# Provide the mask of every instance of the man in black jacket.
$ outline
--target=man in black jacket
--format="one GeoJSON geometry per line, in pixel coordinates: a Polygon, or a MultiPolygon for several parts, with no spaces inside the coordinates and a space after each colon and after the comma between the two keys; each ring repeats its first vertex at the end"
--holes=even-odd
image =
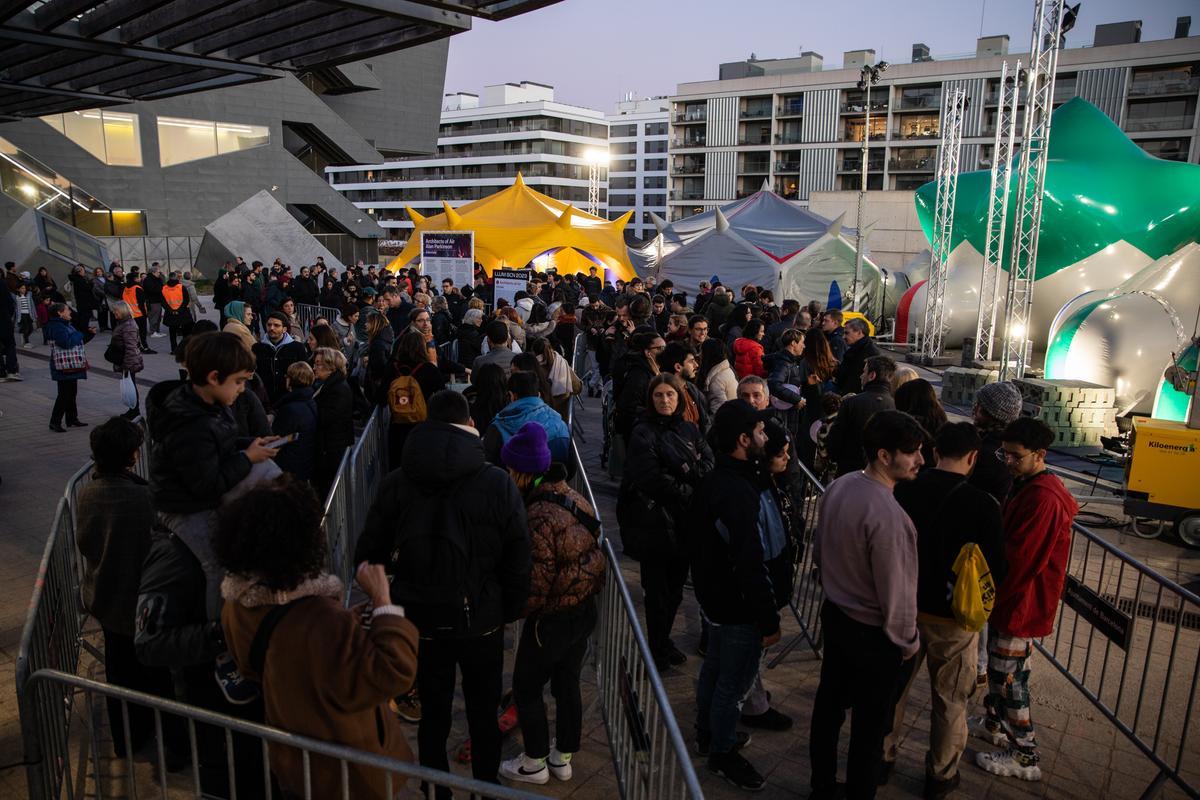
{"type": "Polygon", "coordinates": [[[1007,426],[1021,415],[1022,399],[1020,392],[1012,382],[1004,381],[985,385],[976,392],[973,408],[973,420],[981,436],[980,457],[970,478],[971,484],[990,494],[1001,506],[1005,502],[1012,486],[1012,477],[1003,461],[994,454],[1002,448],[1002,433],[1007,426]]]}
{"type": "Polygon", "coordinates": [[[161,327],[164,305],[163,287],[164,283],[159,262],[153,262],[142,282],[142,287],[145,297],[148,320],[147,324],[149,335],[154,338],[161,338],[166,335],[161,332],[161,327]]]}
{"type": "Polygon", "coordinates": [[[707,647],[697,686],[696,709],[697,749],[708,758],[708,768],[743,789],[760,790],[765,779],[738,751],[749,742],[749,736],[736,731],[740,703],[756,676],[761,652],[781,638],[776,599],[766,563],[786,550],[786,530],[770,492],[763,493],[755,462],[763,456],[766,442],[765,423],[773,413],[756,410],[743,400],[729,400],[715,414],[713,432],[719,451],[715,469],[703,479],[695,494],[693,577],[697,599],[710,626],[707,647]]]}
{"type": "MultiPolygon", "coordinates": [[[[384,480],[355,550],[355,561],[391,565],[393,598],[421,632],[417,685],[422,707],[418,736],[420,765],[448,772],[446,743],[450,732],[456,667],[463,673],[463,692],[472,747],[472,772],[476,779],[496,784],[501,754],[501,736],[495,719],[502,691],[504,626],[520,617],[528,596],[532,562],[525,510],[521,496],[506,472],[485,462],[482,443],[470,417],[467,401],[460,393],[444,390],[427,399],[428,421],[414,428],[406,440],[400,466],[384,480]],[[420,569],[410,554],[422,539],[431,547],[455,540],[465,544],[464,588],[422,585],[431,576],[410,574],[420,569]],[[440,593],[455,599],[431,602],[429,598],[440,593]]],[[[449,791],[440,786],[437,797],[449,797],[449,791]]]]}
{"type": "Polygon", "coordinates": [[[308,360],[308,354],[306,345],[293,339],[288,332],[288,318],[280,312],[273,312],[265,319],[266,341],[255,343],[253,350],[257,365],[256,372],[265,385],[272,408],[287,391],[286,382],[287,370],[292,364],[308,360]]]}
{"type": "Polygon", "coordinates": [[[840,394],[855,393],[862,391],[863,385],[861,378],[863,366],[868,358],[882,354],[874,341],[869,335],[869,328],[865,320],[856,317],[847,321],[844,326],[846,347],[835,377],[835,381],[840,394]]]}
{"type": "Polygon", "coordinates": [[[842,361],[846,351],[847,344],[845,338],[845,332],[842,326],[843,316],[840,309],[829,309],[824,312],[821,319],[821,328],[830,346],[832,354],[835,360],[842,361]]]}
{"type": "Polygon", "coordinates": [[[878,355],[868,359],[862,369],[861,381],[863,385],[861,392],[844,399],[833,424],[828,433],[826,442],[828,450],[838,467],[838,476],[864,468],[867,462],[862,446],[862,432],[871,416],[878,411],[895,409],[891,386],[891,380],[897,364],[889,357],[878,355]]]}
{"type": "Polygon", "coordinates": [[[987,563],[993,581],[998,585],[1004,577],[1001,507],[990,495],[970,483],[967,478],[981,459],[995,456],[981,450],[981,437],[969,422],[943,424],[935,440],[936,467],[920,473],[916,480],[896,485],[895,498],[917,527],[918,565],[917,602],[920,647],[897,705],[891,732],[884,740],[883,778],[891,774],[902,736],[906,700],[922,661],[926,659],[933,696],[929,748],[926,760],[926,798],[943,798],[959,785],[958,764],[968,739],[967,704],[976,684],[977,632],[963,628],[955,618],[947,588],[955,583],[954,564],[962,548],[972,543],[977,544],[987,563]]]}
{"type": "Polygon", "coordinates": [[[768,384],[772,401],[780,411],[782,421],[794,440],[798,440],[802,433],[808,433],[801,430],[806,401],[802,393],[808,381],[807,363],[802,358],[805,345],[804,332],[790,328],[783,331],[779,339],[780,347],[778,351],[765,357],[763,361],[768,373],[768,384]]]}

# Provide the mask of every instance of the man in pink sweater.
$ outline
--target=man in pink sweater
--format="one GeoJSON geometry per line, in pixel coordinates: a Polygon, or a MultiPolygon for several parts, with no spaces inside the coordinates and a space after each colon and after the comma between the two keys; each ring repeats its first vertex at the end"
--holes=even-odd
{"type": "Polygon", "coordinates": [[[915,479],[923,462],[921,447],[927,436],[917,421],[906,413],[888,409],[872,415],[861,434],[867,461],[865,469],[845,474],[830,484],[821,501],[814,553],[825,597],[822,613],[824,655],[811,723],[810,747],[812,799],[840,797],[837,781],[838,742],[847,707],[853,716],[844,796],[869,800],[876,795],[884,736],[888,733],[904,662],[919,651],[916,602],[918,561],[916,528],[892,495],[897,483],[915,479]]]}

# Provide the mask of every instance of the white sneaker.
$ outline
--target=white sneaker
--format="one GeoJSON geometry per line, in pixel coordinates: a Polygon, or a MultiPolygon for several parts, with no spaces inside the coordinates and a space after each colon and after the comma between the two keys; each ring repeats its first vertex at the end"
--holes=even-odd
{"type": "Polygon", "coordinates": [[[23,380],[19,373],[12,373],[7,376],[7,380],[11,382],[22,382],[23,380]]]}
{"type": "Polygon", "coordinates": [[[570,781],[573,776],[573,772],[571,762],[573,755],[572,753],[563,753],[557,750],[556,746],[552,746],[547,762],[550,773],[557,779],[561,781],[570,781]]]}
{"type": "Polygon", "coordinates": [[[156,332],[158,333],[153,333],[151,334],[151,338],[165,338],[166,336],[167,335],[160,332],[156,332]]]}
{"type": "Polygon", "coordinates": [[[996,746],[1006,745],[1007,741],[1007,736],[1003,730],[989,727],[987,716],[973,716],[968,718],[968,731],[970,735],[996,746]]]}
{"type": "Polygon", "coordinates": [[[979,767],[990,773],[1006,777],[1015,777],[1025,781],[1035,782],[1041,780],[1041,772],[1036,760],[1032,763],[1022,764],[1020,759],[1011,749],[993,752],[976,752],[976,762],[979,767]]]}
{"type": "Polygon", "coordinates": [[[25,349],[31,349],[35,347],[35,345],[31,342],[26,342],[21,346],[25,349]]]}
{"type": "Polygon", "coordinates": [[[546,784],[549,780],[549,772],[546,759],[535,759],[523,754],[509,760],[503,761],[500,766],[500,773],[503,777],[516,781],[537,784],[546,784]]]}

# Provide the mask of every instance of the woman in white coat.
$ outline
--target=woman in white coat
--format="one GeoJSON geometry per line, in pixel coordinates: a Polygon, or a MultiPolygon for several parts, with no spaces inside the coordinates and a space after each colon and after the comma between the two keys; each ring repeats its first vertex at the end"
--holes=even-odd
{"type": "Polygon", "coordinates": [[[738,378],[729,362],[727,348],[721,340],[714,338],[704,340],[700,353],[700,367],[697,374],[697,385],[703,388],[708,401],[710,412],[714,414],[722,404],[737,397],[738,378]]]}

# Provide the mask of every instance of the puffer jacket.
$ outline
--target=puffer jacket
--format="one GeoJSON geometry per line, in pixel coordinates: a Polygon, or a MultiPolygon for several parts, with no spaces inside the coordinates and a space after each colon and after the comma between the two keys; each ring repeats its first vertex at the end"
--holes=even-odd
{"type": "Polygon", "coordinates": [[[136,324],[132,318],[127,318],[118,323],[112,334],[112,339],[121,342],[122,352],[122,361],[118,364],[114,364],[114,368],[118,371],[134,374],[142,371],[144,367],[143,355],[140,349],[140,343],[138,331],[136,324]]]}
{"type": "Polygon", "coordinates": [[[711,329],[719,329],[727,320],[733,309],[733,304],[731,303],[728,295],[723,292],[719,295],[714,295],[712,299],[706,305],[703,313],[708,318],[711,329]]]}
{"type": "MultiPolygon", "coordinates": [[[[453,632],[430,627],[429,618],[440,615],[446,610],[407,603],[405,612],[425,637],[466,637],[483,635],[519,618],[528,598],[531,564],[525,505],[507,472],[485,463],[483,448],[478,434],[447,423],[428,421],[415,426],[407,437],[398,468],[386,477],[371,508],[355,550],[355,564],[365,560],[372,563],[389,564],[401,523],[446,502],[439,495],[459,483],[448,505],[458,512],[450,517],[461,525],[471,544],[471,583],[479,589],[471,609],[469,628],[453,632]]],[[[393,583],[393,599],[403,602],[395,593],[398,587],[393,583]]]]}
{"type": "Polygon", "coordinates": [[[186,686],[196,686],[213,681],[212,666],[214,660],[224,649],[224,639],[218,619],[209,619],[206,609],[206,576],[198,559],[178,536],[155,531],[152,535],[150,548],[143,563],[137,601],[134,644],[138,660],[148,666],[160,666],[181,669],[186,686]]]}
{"type": "Polygon", "coordinates": [[[275,417],[270,431],[278,437],[298,432],[299,439],[283,446],[274,460],[281,469],[303,480],[312,479],[316,460],[317,444],[318,409],[313,397],[313,389],[309,387],[298,387],[282,396],[277,403],[275,417]]]}
{"type": "Polygon", "coordinates": [[[596,516],[596,512],[580,494],[567,486],[565,481],[541,484],[527,499],[527,508],[532,558],[532,568],[529,598],[526,605],[525,616],[554,613],[576,607],[601,590],[607,564],[596,537],[570,510],[547,498],[551,495],[561,495],[574,503],[582,514],[596,516]]]}
{"type": "Polygon", "coordinates": [[[490,463],[501,465],[501,452],[503,445],[527,423],[534,422],[540,425],[546,432],[549,448],[554,461],[566,465],[570,459],[570,432],[561,415],[538,396],[516,399],[503,408],[489,424],[483,438],[485,456],[490,463]]]}
{"type": "Polygon", "coordinates": [[[803,409],[794,406],[804,398],[804,390],[808,382],[808,371],[806,362],[794,356],[786,350],[782,350],[765,357],[764,364],[768,373],[768,387],[772,398],[793,406],[778,413],[793,436],[797,436],[804,416],[803,409]]]}
{"type": "Polygon", "coordinates": [[[736,398],[738,381],[728,360],[723,360],[711,369],[705,381],[705,390],[709,405],[710,412],[715,415],[719,407],[726,402],[736,398]]]}
{"type": "Polygon", "coordinates": [[[152,502],[158,512],[186,514],[217,507],[222,496],[250,473],[251,463],[242,451],[246,443],[239,440],[236,421],[230,409],[207,403],[197,395],[189,382],[164,395],[149,394],[145,400],[151,441],[150,464],[152,502]]]}
{"type": "Polygon", "coordinates": [[[766,378],[767,373],[763,363],[764,348],[760,342],[744,337],[740,337],[735,340],[732,347],[732,353],[734,357],[734,369],[739,380],[750,375],[766,378]]]}

